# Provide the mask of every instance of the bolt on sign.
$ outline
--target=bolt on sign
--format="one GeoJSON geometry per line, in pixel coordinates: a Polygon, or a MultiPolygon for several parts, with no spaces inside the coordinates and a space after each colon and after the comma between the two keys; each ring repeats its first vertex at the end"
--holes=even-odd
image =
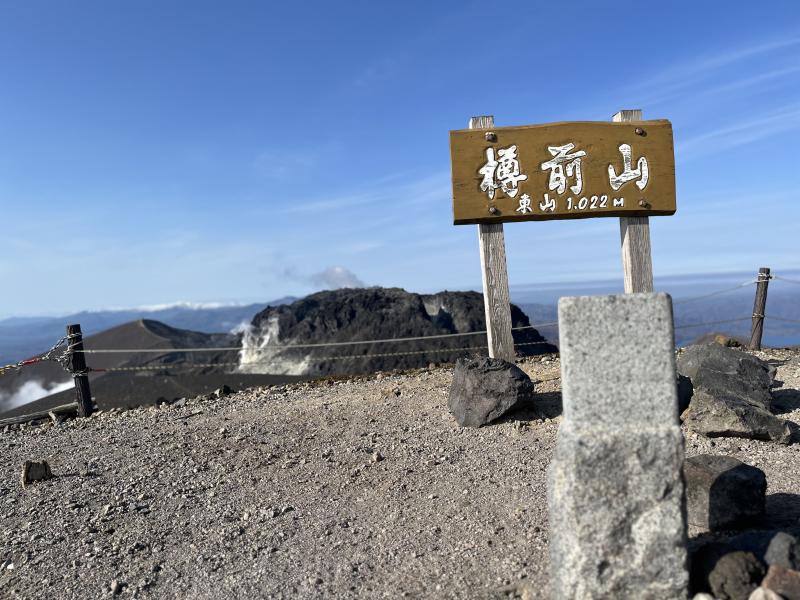
{"type": "Polygon", "coordinates": [[[667,119],[629,122],[569,122],[527,126],[458,130],[450,132],[454,224],[495,223],[520,221],[606,217],[628,217],[675,214],[676,209],[675,170],[672,125],[667,119]]]}

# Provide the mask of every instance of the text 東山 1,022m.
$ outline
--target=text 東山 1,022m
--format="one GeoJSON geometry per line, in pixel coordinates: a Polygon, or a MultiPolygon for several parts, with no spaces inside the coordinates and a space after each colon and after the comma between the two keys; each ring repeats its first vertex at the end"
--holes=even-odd
{"type": "Polygon", "coordinates": [[[597,216],[636,216],[667,215],[675,213],[674,155],[671,124],[666,120],[620,123],[596,122],[561,123],[535,126],[497,128],[490,130],[461,130],[451,132],[451,149],[453,173],[454,220],[455,224],[578,218],[597,216]]]}

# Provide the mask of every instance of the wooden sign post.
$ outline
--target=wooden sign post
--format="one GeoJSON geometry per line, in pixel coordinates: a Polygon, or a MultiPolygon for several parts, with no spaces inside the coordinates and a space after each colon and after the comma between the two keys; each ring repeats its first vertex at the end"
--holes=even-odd
{"type": "MultiPolygon", "coordinates": [[[[513,362],[515,355],[512,333],[512,324],[510,308],[509,289],[505,248],[503,223],[479,223],[479,245],[488,347],[489,356],[513,362]]],[[[478,116],[470,119],[469,128],[491,130],[494,126],[494,116],[478,116]]]]}
{"type": "MultiPolygon", "coordinates": [[[[625,293],[653,292],[653,280],[649,220],[648,215],[638,217],[620,217],[620,227],[624,288],[625,293]]],[[[615,122],[633,122],[642,120],[642,111],[638,109],[632,110],[623,110],[615,114],[611,119],[615,122]]]]}
{"type": "Polygon", "coordinates": [[[664,120],[642,121],[641,110],[627,110],[616,113],[611,122],[568,122],[526,126],[496,128],[492,116],[472,117],[467,130],[450,131],[454,224],[478,224],[487,331],[490,356],[512,360],[514,356],[503,228],[505,222],[604,217],[619,217],[625,293],[652,292],[653,283],[649,228],[649,215],[674,215],[676,208],[674,148],[671,122],[664,120]]]}

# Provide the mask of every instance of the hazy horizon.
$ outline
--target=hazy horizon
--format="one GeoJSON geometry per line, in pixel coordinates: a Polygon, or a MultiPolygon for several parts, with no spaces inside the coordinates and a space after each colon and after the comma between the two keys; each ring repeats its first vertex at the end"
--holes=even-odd
{"type": "MultiPolygon", "coordinates": [[[[511,301],[548,304],[557,302],[558,297],[566,295],[585,295],[618,293],[622,291],[621,272],[619,278],[588,279],[571,281],[548,281],[536,283],[509,282],[511,301]]],[[[228,300],[220,299],[207,301],[179,300],[140,306],[94,306],[54,311],[50,313],[6,314],[0,313],[0,321],[9,319],[56,318],[87,312],[154,312],[176,308],[194,309],[214,309],[267,303],[287,298],[268,294],[263,298],[233,299],[228,300]]],[[[718,288],[756,280],[757,268],[750,272],[738,271],[667,275],[654,275],[655,290],[670,293],[677,299],[714,291],[718,288]]],[[[455,288],[406,289],[411,292],[427,294],[443,291],[482,291],[481,283],[455,288]]],[[[800,278],[800,269],[783,269],[772,268],[772,275],[800,278]]],[[[299,298],[325,290],[319,289],[294,297],[299,298]]],[[[771,290],[781,283],[779,279],[771,283],[771,290]]],[[[398,286],[377,286],[364,285],[352,287],[402,287],[398,286]]]]}

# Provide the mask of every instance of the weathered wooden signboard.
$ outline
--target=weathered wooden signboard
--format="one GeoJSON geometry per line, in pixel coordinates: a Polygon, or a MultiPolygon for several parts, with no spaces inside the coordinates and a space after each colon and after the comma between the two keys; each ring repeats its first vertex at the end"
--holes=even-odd
{"type": "Polygon", "coordinates": [[[570,122],[528,126],[457,130],[450,132],[453,190],[454,224],[492,223],[597,217],[633,217],[674,214],[676,210],[675,171],[672,126],[668,120],[625,122],[570,122]]]}

